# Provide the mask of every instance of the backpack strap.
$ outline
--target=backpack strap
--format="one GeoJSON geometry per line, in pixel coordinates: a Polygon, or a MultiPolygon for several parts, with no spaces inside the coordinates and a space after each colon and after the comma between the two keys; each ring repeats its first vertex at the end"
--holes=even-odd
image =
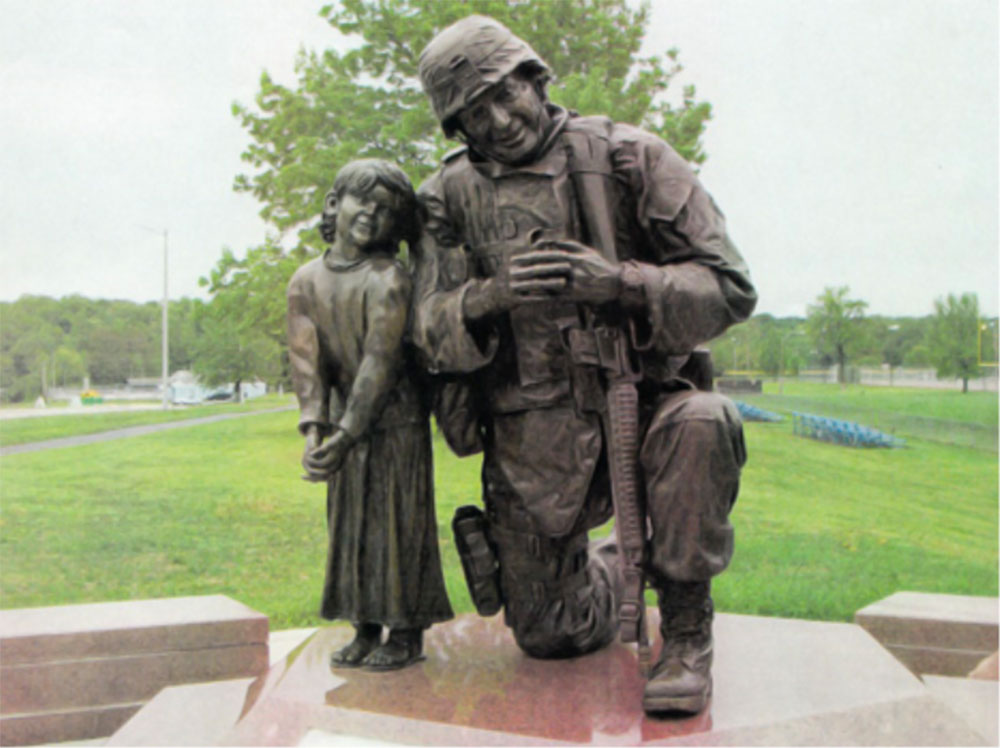
{"type": "Polygon", "coordinates": [[[615,210],[617,199],[610,154],[610,133],[612,126],[611,120],[605,117],[570,118],[563,133],[562,138],[566,151],[571,182],[574,187],[583,225],[589,244],[597,249],[609,260],[617,261],[618,253],[615,238],[615,210]]]}

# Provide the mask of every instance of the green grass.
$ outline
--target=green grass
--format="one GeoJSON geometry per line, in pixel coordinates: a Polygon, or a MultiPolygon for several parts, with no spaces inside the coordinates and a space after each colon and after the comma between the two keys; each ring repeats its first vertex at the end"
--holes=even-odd
{"type": "MultiPolygon", "coordinates": [[[[7,608],[93,601],[219,593],[227,594],[270,615],[273,629],[316,624],[325,556],[324,487],[299,480],[301,440],[295,433],[295,412],[260,415],[124,440],[46,452],[5,456],[0,465],[0,606],[7,608]]],[[[736,554],[730,569],[715,581],[715,597],[720,611],[848,621],[858,608],[901,589],[984,595],[997,595],[997,454],[915,439],[903,450],[858,450],[793,437],[790,424],[751,424],[745,429],[750,456],[732,519],[736,532],[736,554]]],[[[438,439],[435,444],[438,525],[448,589],[457,612],[472,611],[448,526],[455,507],[478,499],[479,458],[457,460],[438,439]]]]}
{"type": "Polygon", "coordinates": [[[784,414],[795,411],[855,421],[900,436],[971,447],[996,452],[998,443],[998,395],[990,392],[971,392],[964,394],[958,391],[910,388],[869,387],[857,385],[840,386],[803,382],[787,381],[782,384],[766,381],[762,395],[735,395],[731,397],[768,410],[784,414]]]}
{"type": "Polygon", "coordinates": [[[858,608],[900,590],[997,595],[997,454],[928,442],[913,442],[908,449],[855,449],[793,436],[790,425],[749,423],[746,427],[749,462],[743,473],[741,494],[731,517],[736,530],[736,552],[731,567],[714,585],[720,610],[832,620],[849,620],[858,608]]]}
{"type": "Polygon", "coordinates": [[[196,418],[227,413],[247,412],[295,404],[292,395],[268,395],[241,403],[223,402],[201,406],[177,407],[167,410],[152,410],[109,412],[88,411],[84,406],[78,414],[48,415],[6,419],[0,420],[0,447],[46,440],[66,436],[90,434],[133,426],[196,418]]]}

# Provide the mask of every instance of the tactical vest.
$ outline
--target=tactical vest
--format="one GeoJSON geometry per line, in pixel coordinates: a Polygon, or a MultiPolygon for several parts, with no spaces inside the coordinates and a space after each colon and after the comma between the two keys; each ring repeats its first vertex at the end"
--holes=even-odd
{"type": "MultiPolygon", "coordinates": [[[[551,149],[536,163],[517,169],[473,163],[463,150],[448,158],[442,172],[446,204],[450,206],[457,233],[464,237],[470,274],[480,277],[493,277],[514,247],[527,250],[532,240],[539,237],[572,239],[601,249],[611,244],[619,260],[632,258],[637,242],[644,241],[637,228],[622,218],[630,213],[619,204],[628,192],[617,185],[610,158],[611,121],[603,117],[570,117],[551,149]],[[587,220],[582,220],[581,211],[587,210],[587,220]]],[[[518,307],[497,320],[500,343],[496,359],[478,375],[491,412],[508,413],[572,403],[586,411],[600,408],[601,396],[590,372],[574,371],[565,343],[570,331],[582,328],[581,309],[577,304],[556,301],[518,307]]]]}

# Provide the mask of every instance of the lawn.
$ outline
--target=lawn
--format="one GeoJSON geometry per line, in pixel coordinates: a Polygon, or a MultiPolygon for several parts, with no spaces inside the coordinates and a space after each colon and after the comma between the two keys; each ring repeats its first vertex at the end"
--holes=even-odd
{"type": "Polygon", "coordinates": [[[88,411],[85,406],[77,413],[2,419],[0,423],[0,446],[7,446],[75,435],[90,434],[133,426],[196,418],[227,413],[249,412],[295,404],[292,395],[268,395],[241,403],[221,402],[206,405],[174,407],[168,410],[157,409],[114,412],[88,411]]]}
{"type": "MultiPolygon", "coordinates": [[[[273,629],[316,624],[325,553],[324,488],[298,479],[301,442],[295,431],[296,413],[274,413],[76,448],[3,457],[0,466],[0,605],[6,608],[76,602],[215,593],[226,593],[270,615],[273,629]]],[[[788,424],[746,424],[750,458],[732,519],[737,535],[736,553],[731,568],[714,583],[718,610],[830,620],[849,620],[856,609],[900,589],[986,595],[997,595],[997,453],[913,439],[901,450],[858,450],[795,437],[788,424]]],[[[478,458],[459,460],[438,440],[435,445],[438,522],[448,589],[457,612],[472,611],[448,528],[455,506],[478,499],[478,458]]]]}
{"type": "Polygon", "coordinates": [[[787,381],[783,383],[765,382],[763,395],[734,395],[733,398],[765,409],[784,414],[796,411],[855,421],[901,436],[976,448],[996,452],[998,428],[998,395],[991,392],[971,392],[964,394],[958,391],[909,388],[869,387],[854,385],[844,386],[805,382],[787,381]]]}

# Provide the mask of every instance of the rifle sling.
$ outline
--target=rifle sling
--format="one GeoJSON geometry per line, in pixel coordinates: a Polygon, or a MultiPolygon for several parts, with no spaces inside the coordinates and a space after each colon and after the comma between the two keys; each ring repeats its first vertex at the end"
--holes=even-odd
{"type": "MultiPolygon", "coordinates": [[[[604,428],[608,453],[618,540],[623,563],[624,587],[619,609],[622,642],[638,642],[640,663],[644,669],[648,666],[649,650],[644,615],[642,558],[645,546],[645,516],[640,505],[639,481],[636,468],[638,453],[638,396],[633,377],[604,365],[610,357],[604,352],[597,334],[594,353],[607,377],[607,405],[604,428]]],[[[610,143],[606,134],[570,127],[564,133],[570,177],[575,191],[588,242],[612,262],[618,261],[614,227],[614,187],[610,156],[610,143]]],[[[627,336],[620,329],[615,337],[620,365],[627,359],[627,336]]],[[[588,347],[582,339],[578,345],[582,348],[588,347]]]]}

